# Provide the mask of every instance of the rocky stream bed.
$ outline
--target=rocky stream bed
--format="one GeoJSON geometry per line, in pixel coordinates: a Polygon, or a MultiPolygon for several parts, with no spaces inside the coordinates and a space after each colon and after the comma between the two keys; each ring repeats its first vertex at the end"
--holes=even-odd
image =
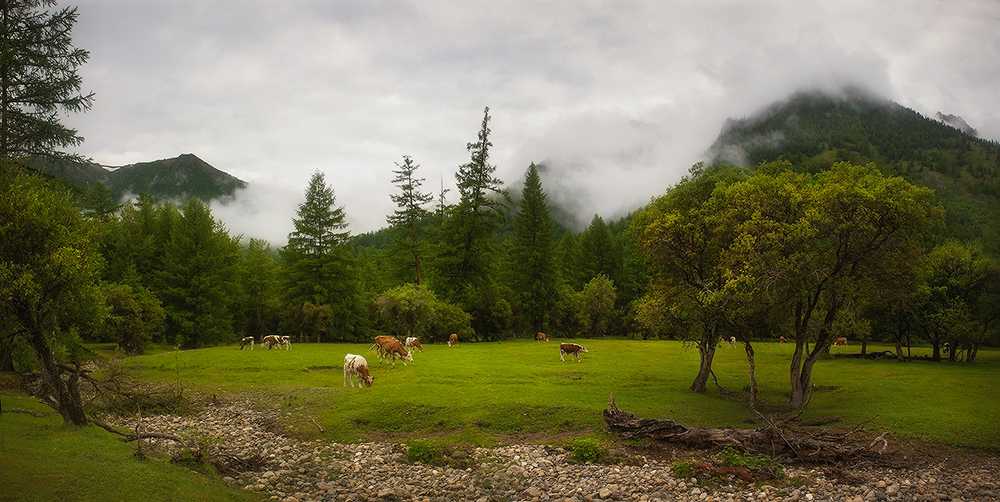
{"type": "Polygon", "coordinates": [[[348,444],[298,440],[281,434],[275,423],[282,413],[255,410],[248,402],[210,406],[195,416],[105,417],[108,423],[122,429],[157,434],[162,438],[145,438],[137,447],[149,452],[166,449],[175,456],[182,447],[201,451],[227,484],[239,489],[256,491],[281,502],[331,501],[578,501],[726,501],[812,501],[1000,501],[1000,463],[996,457],[913,448],[884,462],[850,466],[785,466],[786,479],[748,483],[734,476],[718,476],[710,479],[676,478],[671,468],[675,460],[711,458],[711,452],[680,451],[648,445],[641,451],[620,451],[629,462],[608,465],[572,462],[569,450],[544,445],[522,444],[448,452],[457,468],[406,462],[406,446],[391,441],[348,444]],[[184,438],[184,444],[166,438],[170,436],[184,438]]]}

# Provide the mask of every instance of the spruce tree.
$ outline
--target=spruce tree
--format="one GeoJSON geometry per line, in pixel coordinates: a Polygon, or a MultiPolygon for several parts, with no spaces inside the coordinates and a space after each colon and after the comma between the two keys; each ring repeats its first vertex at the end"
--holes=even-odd
{"type": "MultiPolygon", "coordinates": [[[[357,310],[360,297],[356,269],[350,249],[350,234],[343,206],[337,207],[334,190],[326,184],[324,175],[317,170],[313,175],[306,192],[306,200],[298,206],[297,217],[293,219],[295,230],[288,235],[288,244],[279,250],[284,266],[285,286],[289,301],[297,312],[303,312],[302,307],[307,303],[313,306],[329,305],[332,322],[326,332],[334,338],[342,340],[354,340],[357,335],[357,310]]],[[[299,316],[300,328],[305,328],[305,317],[299,316]]]]}
{"type": "Polygon", "coordinates": [[[532,163],[528,169],[522,194],[521,206],[514,219],[515,236],[511,252],[511,267],[512,286],[520,301],[521,319],[529,330],[540,331],[548,331],[549,316],[557,300],[557,275],[555,263],[554,228],[548,206],[547,197],[543,190],[536,165],[532,163]]]}

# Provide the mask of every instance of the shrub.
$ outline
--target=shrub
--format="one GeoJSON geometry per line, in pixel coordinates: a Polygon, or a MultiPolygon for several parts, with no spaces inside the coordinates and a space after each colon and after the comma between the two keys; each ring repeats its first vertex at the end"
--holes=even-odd
{"type": "Polygon", "coordinates": [[[573,441],[571,458],[576,461],[581,462],[601,463],[606,462],[610,459],[610,455],[608,451],[598,440],[591,438],[579,438],[573,441]]]}
{"type": "Polygon", "coordinates": [[[690,478],[693,472],[692,465],[688,462],[674,461],[672,465],[672,472],[675,478],[680,479],[685,479],[690,478]]]}

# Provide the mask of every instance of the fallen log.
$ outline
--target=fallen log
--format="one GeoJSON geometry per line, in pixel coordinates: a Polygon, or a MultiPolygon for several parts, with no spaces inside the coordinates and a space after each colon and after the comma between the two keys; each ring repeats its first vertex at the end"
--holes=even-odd
{"type": "Polygon", "coordinates": [[[836,435],[821,431],[793,430],[778,426],[769,422],[757,429],[715,428],[691,427],[669,419],[636,418],[633,413],[619,409],[615,403],[612,393],[608,407],[603,413],[604,419],[612,431],[624,438],[643,438],[676,443],[694,447],[717,447],[729,445],[751,454],[764,454],[775,458],[786,457],[808,463],[837,463],[873,457],[883,452],[887,444],[884,433],[868,445],[852,444],[847,439],[854,431],[847,434],[836,435]],[[876,452],[875,446],[880,443],[883,447],[876,452]]]}

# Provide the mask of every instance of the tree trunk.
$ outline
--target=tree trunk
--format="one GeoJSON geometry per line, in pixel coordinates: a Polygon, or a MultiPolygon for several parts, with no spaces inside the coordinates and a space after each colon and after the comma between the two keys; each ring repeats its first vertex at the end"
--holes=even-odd
{"type": "Polygon", "coordinates": [[[755,409],[756,403],[756,396],[758,388],[755,376],[755,354],[751,344],[747,341],[745,344],[745,348],[749,365],[749,373],[750,389],[748,399],[748,407],[751,409],[755,409]]]}
{"type": "Polygon", "coordinates": [[[81,369],[77,363],[76,370],[72,372],[66,380],[62,379],[63,370],[56,361],[52,352],[45,341],[43,333],[32,333],[29,338],[40,373],[48,393],[43,399],[44,403],[59,412],[67,425],[85,425],[89,422],[83,408],[78,386],[81,369]]]}
{"type": "Polygon", "coordinates": [[[690,388],[693,392],[705,392],[708,380],[711,374],[712,368],[712,364],[716,347],[715,341],[717,337],[715,329],[708,329],[703,332],[702,337],[697,346],[700,358],[699,367],[699,371],[690,388]]]}

